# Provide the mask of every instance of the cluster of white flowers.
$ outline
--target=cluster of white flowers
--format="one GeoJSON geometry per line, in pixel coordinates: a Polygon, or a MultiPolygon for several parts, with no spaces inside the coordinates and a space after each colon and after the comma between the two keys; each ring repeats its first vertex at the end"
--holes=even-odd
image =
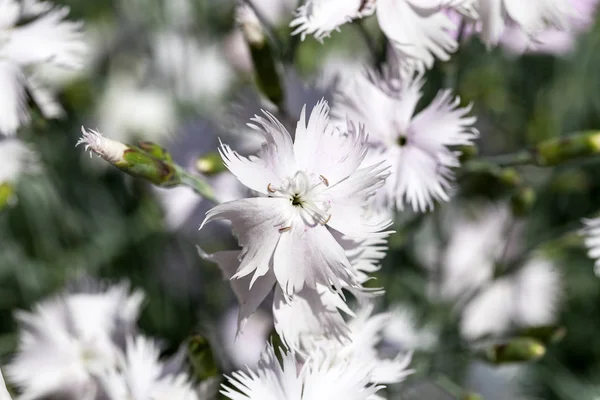
{"type": "Polygon", "coordinates": [[[488,46],[496,46],[505,35],[518,33],[523,42],[532,45],[536,44],[536,39],[541,33],[551,29],[566,31],[578,29],[582,19],[576,16],[576,9],[570,0],[534,0],[526,2],[511,0],[316,0],[309,0],[296,11],[296,16],[290,25],[296,28],[293,34],[312,35],[321,41],[345,23],[376,13],[380,28],[401,55],[403,65],[411,69],[422,71],[433,66],[435,59],[446,61],[459,47],[457,32],[467,30],[477,33],[488,46]]]}
{"type": "Polygon", "coordinates": [[[130,293],[128,285],[121,284],[101,290],[65,294],[38,303],[32,311],[20,311],[15,315],[21,330],[18,350],[13,359],[4,369],[8,380],[20,389],[21,399],[56,398],[126,400],[171,399],[199,400],[197,389],[193,387],[188,376],[182,372],[169,371],[159,357],[160,350],[156,342],[137,333],[136,325],[144,295],[140,290],[130,293]]]}

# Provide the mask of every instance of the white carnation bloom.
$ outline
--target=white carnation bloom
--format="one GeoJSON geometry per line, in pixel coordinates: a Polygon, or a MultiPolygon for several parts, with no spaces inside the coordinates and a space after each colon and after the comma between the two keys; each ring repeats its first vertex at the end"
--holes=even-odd
{"type": "Polygon", "coordinates": [[[0,400],[12,400],[12,398],[9,393],[6,387],[6,386],[1,370],[0,372],[0,400]]]}
{"type": "Polygon", "coordinates": [[[460,152],[455,150],[452,146],[471,145],[478,136],[478,132],[473,126],[477,118],[468,115],[472,106],[461,107],[459,98],[453,96],[451,90],[442,90],[427,107],[415,115],[415,108],[422,95],[423,79],[419,76],[412,78],[389,81],[373,75],[370,80],[363,76],[359,76],[354,81],[347,84],[344,92],[338,96],[333,113],[338,123],[346,118],[363,123],[370,133],[369,141],[373,149],[369,154],[367,164],[388,160],[392,165],[391,174],[386,181],[384,189],[378,192],[376,203],[387,208],[395,206],[402,211],[407,203],[416,211],[424,212],[433,209],[435,201],[449,201],[449,191],[454,179],[453,169],[460,166],[459,158],[460,152]]]}
{"type": "Polygon", "coordinates": [[[78,67],[81,54],[85,49],[81,35],[81,24],[64,20],[69,12],[68,7],[52,7],[50,3],[33,1],[21,2],[14,0],[0,0],[0,90],[3,94],[3,106],[0,115],[0,133],[13,135],[20,126],[29,121],[29,116],[26,93],[29,91],[45,116],[51,118],[59,116],[63,111],[47,90],[41,87],[30,71],[32,66],[50,64],[70,68],[78,67]],[[31,18],[30,22],[19,24],[22,20],[31,18]]]}
{"type": "Polygon", "coordinates": [[[585,226],[584,230],[585,238],[585,244],[588,249],[588,256],[595,261],[595,266],[594,270],[596,275],[600,277],[600,218],[595,218],[593,219],[588,219],[583,221],[585,226]]]}
{"type": "Polygon", "coordinates": [[[227,62],[221,47],[217,44],[199,44],[197,38],[187,35],[166,32],[157,34],[153,39],[152,45],[155,56],[153,60],[156,64],[156,69],[174,91],[178,99],[191,102],[202,102],[203,106],[210,103],[214,103],[221,99],[234,77],[233,71],[227,62]]]}
{"type": "Polygon", "coordinates": [[[146,140],[161,143],[173,135],[177,119],[175,105],[169,93],[154,87],[142,87],[136,83],[133,77],[118,75],[110,78],[97,110],[98,118],[98,126],[102,132],[108,132],[111,138],[124,143],[134,143],[138,140],[146,140]]]}
{"type": "Polygon", "coordinates": [[[317,40],[321,41],[342,25],[355,19],[370,15],[376,8],[377,18],[381,29],[400,53],[407,59],[406,61],[418,69],[431,68],[435,59],[448,60],[450,55],[457,49],[458,44],[451,33],[456,27],[453,21],[443,12],[447,9],[453,9],[472,16],[476,15],[474,8],[474,0],[313,0],[309,0],[306,4],[300,7],[296,12],[295,18],[290,25],[297,28],[291,34],[302,34],[302,39],[309,34],[313,34],[317,40]]]}
{"type": "Polygon", "coordinates": [[[329,230],[333,229],[348,236],[362,238],[380,236],[383,229],[390,225],[390,220],[367,225],[363,218],[366,202],[376,189],[383,184],[386,174],[382,164],[359,168],[367,152],[366,134],[362,126],[357,129],[350,122],[347,133],[337,130],[328,121],[329,106],[322,100],[314,108],[306,125],[304,109],[298,123],[294,143],[286,128],[266,111],[267,118],[256,116],[251,126],[262,133],[266,141],[257,156],[243,157],[222,143],[220,150],[225,164],[245,186],[265,196],[232,201],[219,205],[209,211],[203,224],[220,219],[230,220],[242,249],[240,267],[231,279],[237,279],[253,275],[249,286],[271,287],[276,281],[286,295],[290,296],[306,287],[316,289],[318,284],[340,291],[342,287],[360,287],[356,273],[343,249],[329,230]]]}
{"type": "Polygon", "coordinates": [[[559,304],[561,288],[561,277],[554,264],[544,258],[534,258],[527,263],[514,275],[496,280],[490,286],[483,289],[465,308],[461,320],[461,334],[468,339],[476,339],[488,335],[500,335],[506,332],[511,326],[518,326],[522,327],[548,325],[555,322],[556,312],[559,304]],[[494,318],[488,318],[491,314],[494,318]]]}
{"type": "Polygon", "coordinates": [[[20,311],[16,314],[21,330],[17,355],[6,368],[7,377],[22,390],[25,400],[61,393],[68,393],[78,398],[86,398],[98,392],[96,374],[106,368],[116,365],[120,352],[117,341],[131,331],[138,316],[143,295],[140,291],[130,294],[127,285],[112,286],[101,293],[81,293],[65,295],[38,303],[32,312],[20,311]]]}
{"type": "Polygon", "coordinates": [[[415,314],[415,310],[406,305],[398,305],[393,306],[390,312],[389,320],[383,329],[382,334],[385,341],[399,348],[407,350],[429,350],[434,348],[437,344],[439,340],[439,333],[433,326],[419,326],[415,314]]]}
{"type": "Polygon", "coordinates": [[[567,30],[575,14],[575,10],[569,0],[531,0],[527,1],[511,0],[476,0],[476,9],[480,17],[481,35],[483,41],[489,45],[497,45],[507,28],[518,27],[525,35],[533,36],[550,28],[555,28],[561,30],[567,30]]]}
{"type": "Polygon", "coordinates": [[[377,348],[383,338],[381,333],[389,322],[390,315],[386,313],[372,315],[373,306],[369,304],[358,311],[356,317],[349,322],[350,341],[343,343],[329,339],[316,339],[311,343],[307,342],[307,353],[312,354],[320,352],[331,354],[332,359],[340,363],[354,363],[359,365],[363,364],[371,367],[369,381],[374,384],[393,384],[401,382],[415,371],[408,369],[411,359],[411,353],[401,353],[392,358],[388,358],[381,356],[377,348]]]}
{"type": "Polygon", "coordinates": [[[339,361],[335,359],[335,354],[325,354],[310,358],[299,368],[295,354],[291,352],[282,354],[282,364],[279,363],[273,347],[269,345],[264,353],[256,371],[237,371],[227,377],[228,385],[220,392],[231,400],[311,400],[334,399],[357,400],[374,400],[378,398],[376,394],[382,387],[370,383],[370,378],[372,367],[368,362],[339,361]]]}
{"type": "Polygon", "coordinates": [[[160,350],[153,341],[142,336],[133,338],[128,336],[127,340],[125,358],[120,360],[116,368],[105,371],[98,376],[105,393],[110,400],[161,400],[165,399],[190,400],[199,400],[198,394],[191,384],[190,379],[185,373],[171,374],[165,373],[165,365],[159,360],[160,350]]]}

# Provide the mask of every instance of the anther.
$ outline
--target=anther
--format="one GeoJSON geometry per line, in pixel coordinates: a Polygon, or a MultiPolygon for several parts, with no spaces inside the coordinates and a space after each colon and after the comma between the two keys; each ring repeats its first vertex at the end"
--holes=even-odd
{"type": "Polygon", "coordinates": [[[271,193],[275,193],[276,191],[277,190],[273,189],[271,183],[269,183],[267,187],[268,192],[271,193]]]}
{"type": "Polygon", "coordinates": [[[322,223],[322,225],[326,225],[330,220],[332,216],[330,213],[326,220],[322,223]]]}
{"type": "Polygon", "coordinates": [[[327,187],[329,186],[329,182],[327,178],[325,176],[321,175],[319,176],[321,180],[327,187]]]}
{"type": "Polygon", "coordinates": [[[281,233],[286,232],[290,230],[291,230],[291,226],[286,227],[280,228],[279,227],[279,232],[281,233]]]}

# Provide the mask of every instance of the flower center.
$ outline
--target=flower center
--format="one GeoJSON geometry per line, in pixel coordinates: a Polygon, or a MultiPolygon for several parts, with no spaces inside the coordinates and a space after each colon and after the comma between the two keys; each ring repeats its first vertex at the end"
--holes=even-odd
{"type": "Polygon", "coordinates": [[[404,135],[400,135],[397,140],[397,144],[401,147],[405,146],[407,143],[407,137],[404,135]]]}
{"type": "MultiPolygon", "coordinates": [[[[278,197],[288,199],[293,207],[297,210],[299,215],[306,225],[313,226],[320,224],[326,225],[331,216],[328,212],[329,208],[329,204],[318,195],[322,192],[322,185],[328,187],[330,182],[323,176],[316,176],[310,175],[303,171],[299,171],[291,178],[284,180],[280,186],[268,185],[267,189],[271,197],[278,197]]],[[[290,230],[292,221],[279,230],[283,232],[290,230]]]]}
{"type": "Polygon", "coordinates": [[[302,206],[302,202],[303,203],[301,199],[300,194],[296,193],[295,193],[290,200],[293,206],[302,206]]]}

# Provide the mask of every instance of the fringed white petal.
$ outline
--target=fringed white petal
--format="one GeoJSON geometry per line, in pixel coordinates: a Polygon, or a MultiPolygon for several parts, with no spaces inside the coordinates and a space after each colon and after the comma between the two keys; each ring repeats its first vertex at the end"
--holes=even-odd
{"type": "Polygon", "coordinates": [[[332,32],[339,29],[340,26],[364,15],[367,15],[373,11],[373,5],[371,0],[308,0],[305,4],[298,8],[295,13],[295,17],[290,24],[290,27],[295,28],[291,35],[300,34],[303,41],[307,35],[313,35],[318,40],[322,42],[324,38],[329,37],[332,32]]]}
{"type": "Polygon", "coordinates": [[[29,113],[27,105],[26,90],[25,92],[26,79],[22,69],[16,64],[12,62],[0,59],[0,93],[2,93],[2,106],[0,109],[0,133],[7,135],[11,135],[15,134],[18,128],[29,121],[29,113]]]}
{"type": "Polygon", "coordinates": [[[306,287],[288,299],[279,287],[276,291],[273,303],[273,313],[275,329],[288,348],[301,353],[308,342],[325,339],[338,340],[342,343],[348,343],[350,331],[339,310],[350,311],[338,294],[333,293],[326,287],[319,285],[317,289],[306,287]]]}
{"type": "Polygon", "coordinates": [[[239,258],[240,254],[239,250],[217,252],[209,255],[201,251],[201,256],[206,259],[211,261],[217,263],[225,279],[230,280],[233,291],[240,305],[238,320],[238,335],[242,332],[247,321],[256,311],[262,302],[272,290],[276,282],[275,276],[270,269],[264,276],[257,278],[253,285],[250,285],[252,278],[250,275],[235,279],[231,279],[236,273],[240,264],[239,258]]]}
{"type": "Polygon", "coordinates": [[[443,13],[441,7],[429,7],[421,8],[414,6],[415,1],[405,0],[377,0],[377,17],[382,30],[403,56],[415,60],[417,69],[422,70],[431,68],[436,58],[446,62],[455,51],[458,47],[456,40],[452,37],[451,32],[456,27],[449,17],[443,13]]]}
{"type": "Polygon", "coordinates": [[[22,65],[29,65],[43,63],[49,63],[70,68],[80,67],[81,59],[86,48],[82,35],[82,23],[65,20],[69,12],[68,7],[56,7],[27,24],[12,28],[5,41],[0,48],[0,55],[13,60],[22,65]]]}

